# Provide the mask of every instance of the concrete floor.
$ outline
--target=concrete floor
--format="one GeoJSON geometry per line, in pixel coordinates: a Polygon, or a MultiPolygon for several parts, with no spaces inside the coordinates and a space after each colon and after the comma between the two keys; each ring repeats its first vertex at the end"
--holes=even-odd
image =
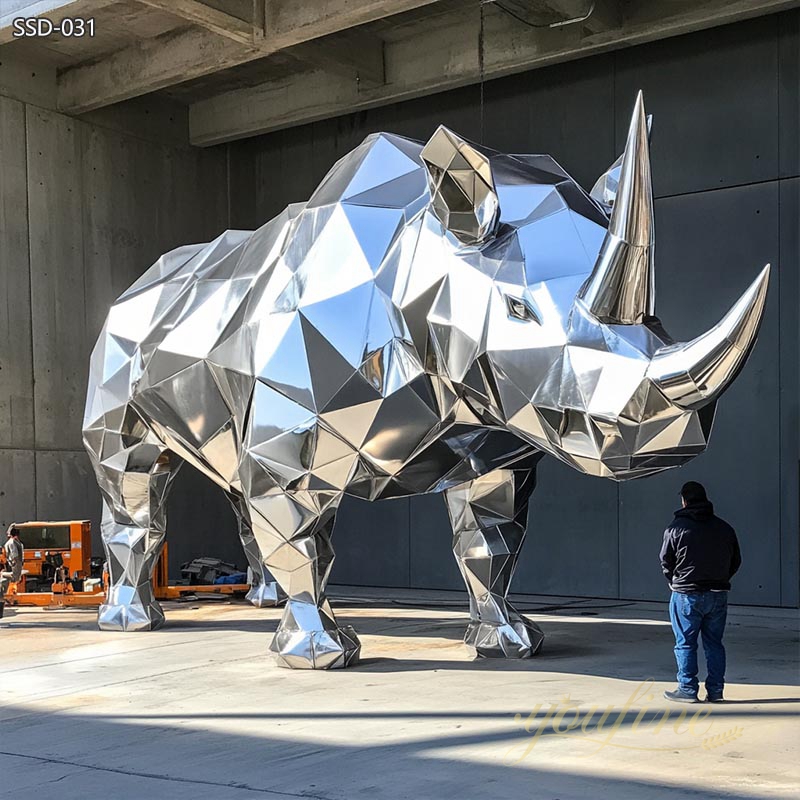
{"type": "Polygon", "coordinates": [[[298,797],[331,800],[365,798],[558,798],[796,798],[800,772],[797,615],[793,612],[749,608],[732,609],[728,629],[729,680],[727,705],[668,706],[660,692],[673,685],[672,642],[664,605],[527,597],[518,601],[543,627],[548,637],[540,657],[523,662],[473,661],[460,641],[465,623],[462,596],[449,593],[380,591],[381,602],[367,602],[365,590],[337,588],[339,620],[353,624],[361,635],[363,661],[357,668],[329,673],[278,669],[266,650],[280,613],[235,603],[189,602],[168,604],[166,629],[151,634],[112,634],[96,631],[93,611],[13,609],[0,624],[0,796],[48,798],[212,798],[298,797]],[[423,609],[406,604],[423,600],[430,605],[423,609]]]}

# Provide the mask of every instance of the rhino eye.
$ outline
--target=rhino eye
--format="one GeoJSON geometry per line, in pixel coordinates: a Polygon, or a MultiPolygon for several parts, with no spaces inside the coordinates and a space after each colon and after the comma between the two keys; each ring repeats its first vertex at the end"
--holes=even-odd
{"type": "Polygon", "coordinates": [[[524,321],[534,321],[541,325],[541,320],[531,301],[526,298],[505,294],[504,297],[509,317],[524,321]]]}

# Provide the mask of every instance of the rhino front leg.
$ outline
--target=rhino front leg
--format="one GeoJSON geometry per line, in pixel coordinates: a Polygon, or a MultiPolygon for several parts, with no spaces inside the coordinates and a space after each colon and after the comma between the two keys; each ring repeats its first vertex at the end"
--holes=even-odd
{"type": "Polygon", "coordinates": [[[325,493],[298,492],[291,494],[278,494],[257,499],[250,507],[253,532],[267,567],[287,596],[284,612],[270,649],[277,654],[280,666],[304,669],[320,669],[343,668],[357,663],[360,652],[360,643],[352,626],[339,626],[325,594],[325,589],[334,558],[331,537],[339,496],[325,493]]]}
{"type": "Polygon", "coordinates": [[[465,643],[481,657],[520,658],[532,657],[540,649],[544,636],[540,628],[517,612],[506,599],[510,584],[526,533],[528,502],[535,485],[535,468],[497,470],[475,480],[446,491],[445,498],[454,533],[453,550],[469,593],[471,618],[465,638],[465,643]]]}

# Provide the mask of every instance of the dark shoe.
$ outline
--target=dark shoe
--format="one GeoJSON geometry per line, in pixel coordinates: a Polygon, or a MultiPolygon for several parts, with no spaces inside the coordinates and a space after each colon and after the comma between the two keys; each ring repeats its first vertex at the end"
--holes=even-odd
{"type": "Polygon", "coordinates": [[[678,689],[674,691],[665,691],[663,696],[667,699],[675,702],[690,703],[698,703],[699,701],[697,695],[688,693],[678,689]]]}
{"type": "Polygon", "coordinates": [[[715,703],[724,703],[724,698],[722,694],[717,695],[707,694],[706,702],[715,703]]]}
{"type": "Polygon", "coordinates": [[[0,619],[2,619],[4,614],[4,609],[5,603],[4,601],[0,601],[0,619]]]}

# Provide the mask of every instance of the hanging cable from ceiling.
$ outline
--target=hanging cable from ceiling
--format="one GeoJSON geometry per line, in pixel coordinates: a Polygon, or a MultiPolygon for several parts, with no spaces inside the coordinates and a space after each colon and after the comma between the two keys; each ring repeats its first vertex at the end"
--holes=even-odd
{"type": "Polygon", "coordinates": [[[480,16],[479,23],[478,46],[478,58],[479,76],[480,96],[479,100],[480,114],[480,135],[479,139],[482,144],[484,140],[484,93],[485,71],[485,14],[484,10],[485,0],[479,0],[479,10],[480,16]]]}
{"type": "Polygon", "coordinates": [[[520,15],[497,0],[481,0],[482,5],[489,4],[494,5],[502,11],[513,18],[529,27],[541,29],[544,28],[555,28],[562,27],[582,22],[588,19],[594,12],[596,5],[596,0],[591,2],[586,13],[580,16],[575,17],[550,23],[539,24],[531,22],[520,15]]]}

